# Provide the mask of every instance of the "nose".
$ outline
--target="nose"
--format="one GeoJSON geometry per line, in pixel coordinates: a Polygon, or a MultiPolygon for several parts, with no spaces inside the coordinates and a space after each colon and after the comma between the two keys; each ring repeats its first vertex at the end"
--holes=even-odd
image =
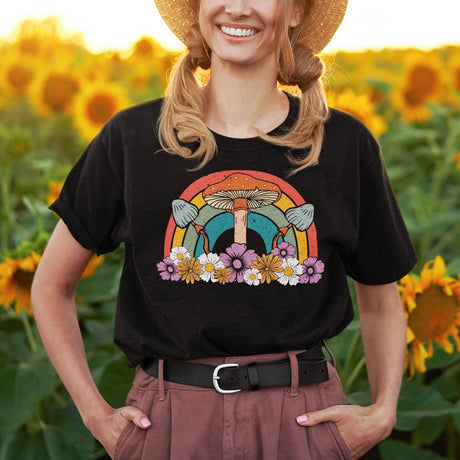
{"type": "Polygon", "coordinates": [[[226,13],[234,17],[241,17],[250,15],[250,0],[229,0],[226,2],[225,11],[226,13]]]}

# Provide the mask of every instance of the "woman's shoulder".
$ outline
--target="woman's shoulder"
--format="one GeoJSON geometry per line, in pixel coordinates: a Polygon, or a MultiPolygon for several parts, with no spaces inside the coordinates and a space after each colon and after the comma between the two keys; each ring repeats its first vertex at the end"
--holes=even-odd
{"type": "Polygon", "coordinates": [[[369,134],[370,130],[362,121],[352,114],[338,109],[329,107],[329,115],[328,119],[325,124],[325,128],[332,130],[345,130],[348,132],[352,131],[357,134],[369,134]]]}
{"type": "Polygon", "coordinates": [[[144,120],[152,121],[156,121],[160,114],[164,98],[159,98],[150,100],[130,106],[119,111],[108,122],[122,125],[127,123],[130,124],[144,120]]]}

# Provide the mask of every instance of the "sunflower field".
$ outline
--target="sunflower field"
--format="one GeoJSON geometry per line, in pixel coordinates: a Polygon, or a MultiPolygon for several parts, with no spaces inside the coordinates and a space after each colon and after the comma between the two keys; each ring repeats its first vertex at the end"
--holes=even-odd
{"type": "MultiPolygon", "coordinates": [[[[78,36],[65,36],[54,19],[23,22],[15,38],[0,40],[0,460],[93,460],[110,458],[88,431],[48,359],[37,330],[30,306],[30,289],[34,273],[58,217],[47,208],[58,195],[64,179],[88,143],[110,117],[124,107],[162,96],[168,72],[178,55],[168,52],[150,37],[142,37],[128,50],[95,54],[89,51],[78,36]]],[[[366,455],[366,459],[460,459],[460,206],[460,46],[426,51],[411,49],[339,53],[323,56],[328,69],[324,79],[330,106],[350,112],[364,122],[380,140],[387,169],[420,261],[413,271],[398,283],[407,324],[406,368],[398,409],[398,420],[391,436],[366,455]]],[[[80,325],[92,374],[104,397],[114,406],[123,406],[134,372],[113,342],[112,335],[118,285],[123,259],[123,246],[113,252],[91,260],[80,281],[76,298],[80,325]]],[[[370,397],[359,328],[358,311],[355,320],[342,334],[330,341],[349,403],[369,404],[370,397]]]]}

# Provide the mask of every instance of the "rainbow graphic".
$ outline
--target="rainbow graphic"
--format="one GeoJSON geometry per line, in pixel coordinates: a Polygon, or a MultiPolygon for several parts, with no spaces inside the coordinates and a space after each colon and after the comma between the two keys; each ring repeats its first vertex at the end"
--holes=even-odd
{"type": "Polygon", "coordinates": [[[245,221],[244,231],[256,232],[265,246],[265,253],[269,254],[273,246],[284,241],[292,245],[296,250],[296,258],[301,262],[310,257],[318,257],[317,236],[316,229],[313,219],[313,205],[307,204],[301,195],[288,183],[276,176],[264,172],[243,170],[228,170],[207,175],[197,180],[189,186],[173,204],[173,211],[167,227],[164,246],[164,256],[168,257],[173,247],[186,247],[192,257],[196,258],[205,253],[212,252],[215,245],[223,233],[232,230],[236,225],[236,210],[243,210],[245,221]]]}

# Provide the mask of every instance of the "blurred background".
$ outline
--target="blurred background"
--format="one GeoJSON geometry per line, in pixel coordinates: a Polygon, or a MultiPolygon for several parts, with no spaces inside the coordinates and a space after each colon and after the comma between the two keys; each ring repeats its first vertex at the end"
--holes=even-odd
{"type": "MultiPolygon", "coordinates": [[[[50,0],[17,0],[0,9],[0,460],[30,459],[81,460],[108,459],[104,449],[90,436],[51,365],[41,343],[30,307],[30,286],[39,260],[58,218],[47,207],[58,195],[67,174],[88,143],[114,113],[127,106],[162,96],[169,70],[184,47],[164,25],[151,0],[61,2],[50,0]]],[[[398,410],[398,422],[390,438],[365,455],[367,459],[460,459],[460,211],[459,207],[460,149],[460,4],[459,0],[371,2],[367,0],[351,0],[343,24],[322,55],[328,68],[324,79],[329,105],[349,112],[364,122],[379,140],[391,181],[420,260],[413,272],[398,283],[407,324],[408,337],[405,374],[398,410]]],[[[115,406],[122,406],[134,374],[112,341],[113,321],[124,250],[122,246],[112,253],[92,259],[79,284],[77,295],[78,313],[91,370],[104,397],[115,406]]],[[[370,400],[357,314],[355,319],[345,331],[330,342],[338,362],[338,369],[349,403],[369,404],[370,400]]]]}

